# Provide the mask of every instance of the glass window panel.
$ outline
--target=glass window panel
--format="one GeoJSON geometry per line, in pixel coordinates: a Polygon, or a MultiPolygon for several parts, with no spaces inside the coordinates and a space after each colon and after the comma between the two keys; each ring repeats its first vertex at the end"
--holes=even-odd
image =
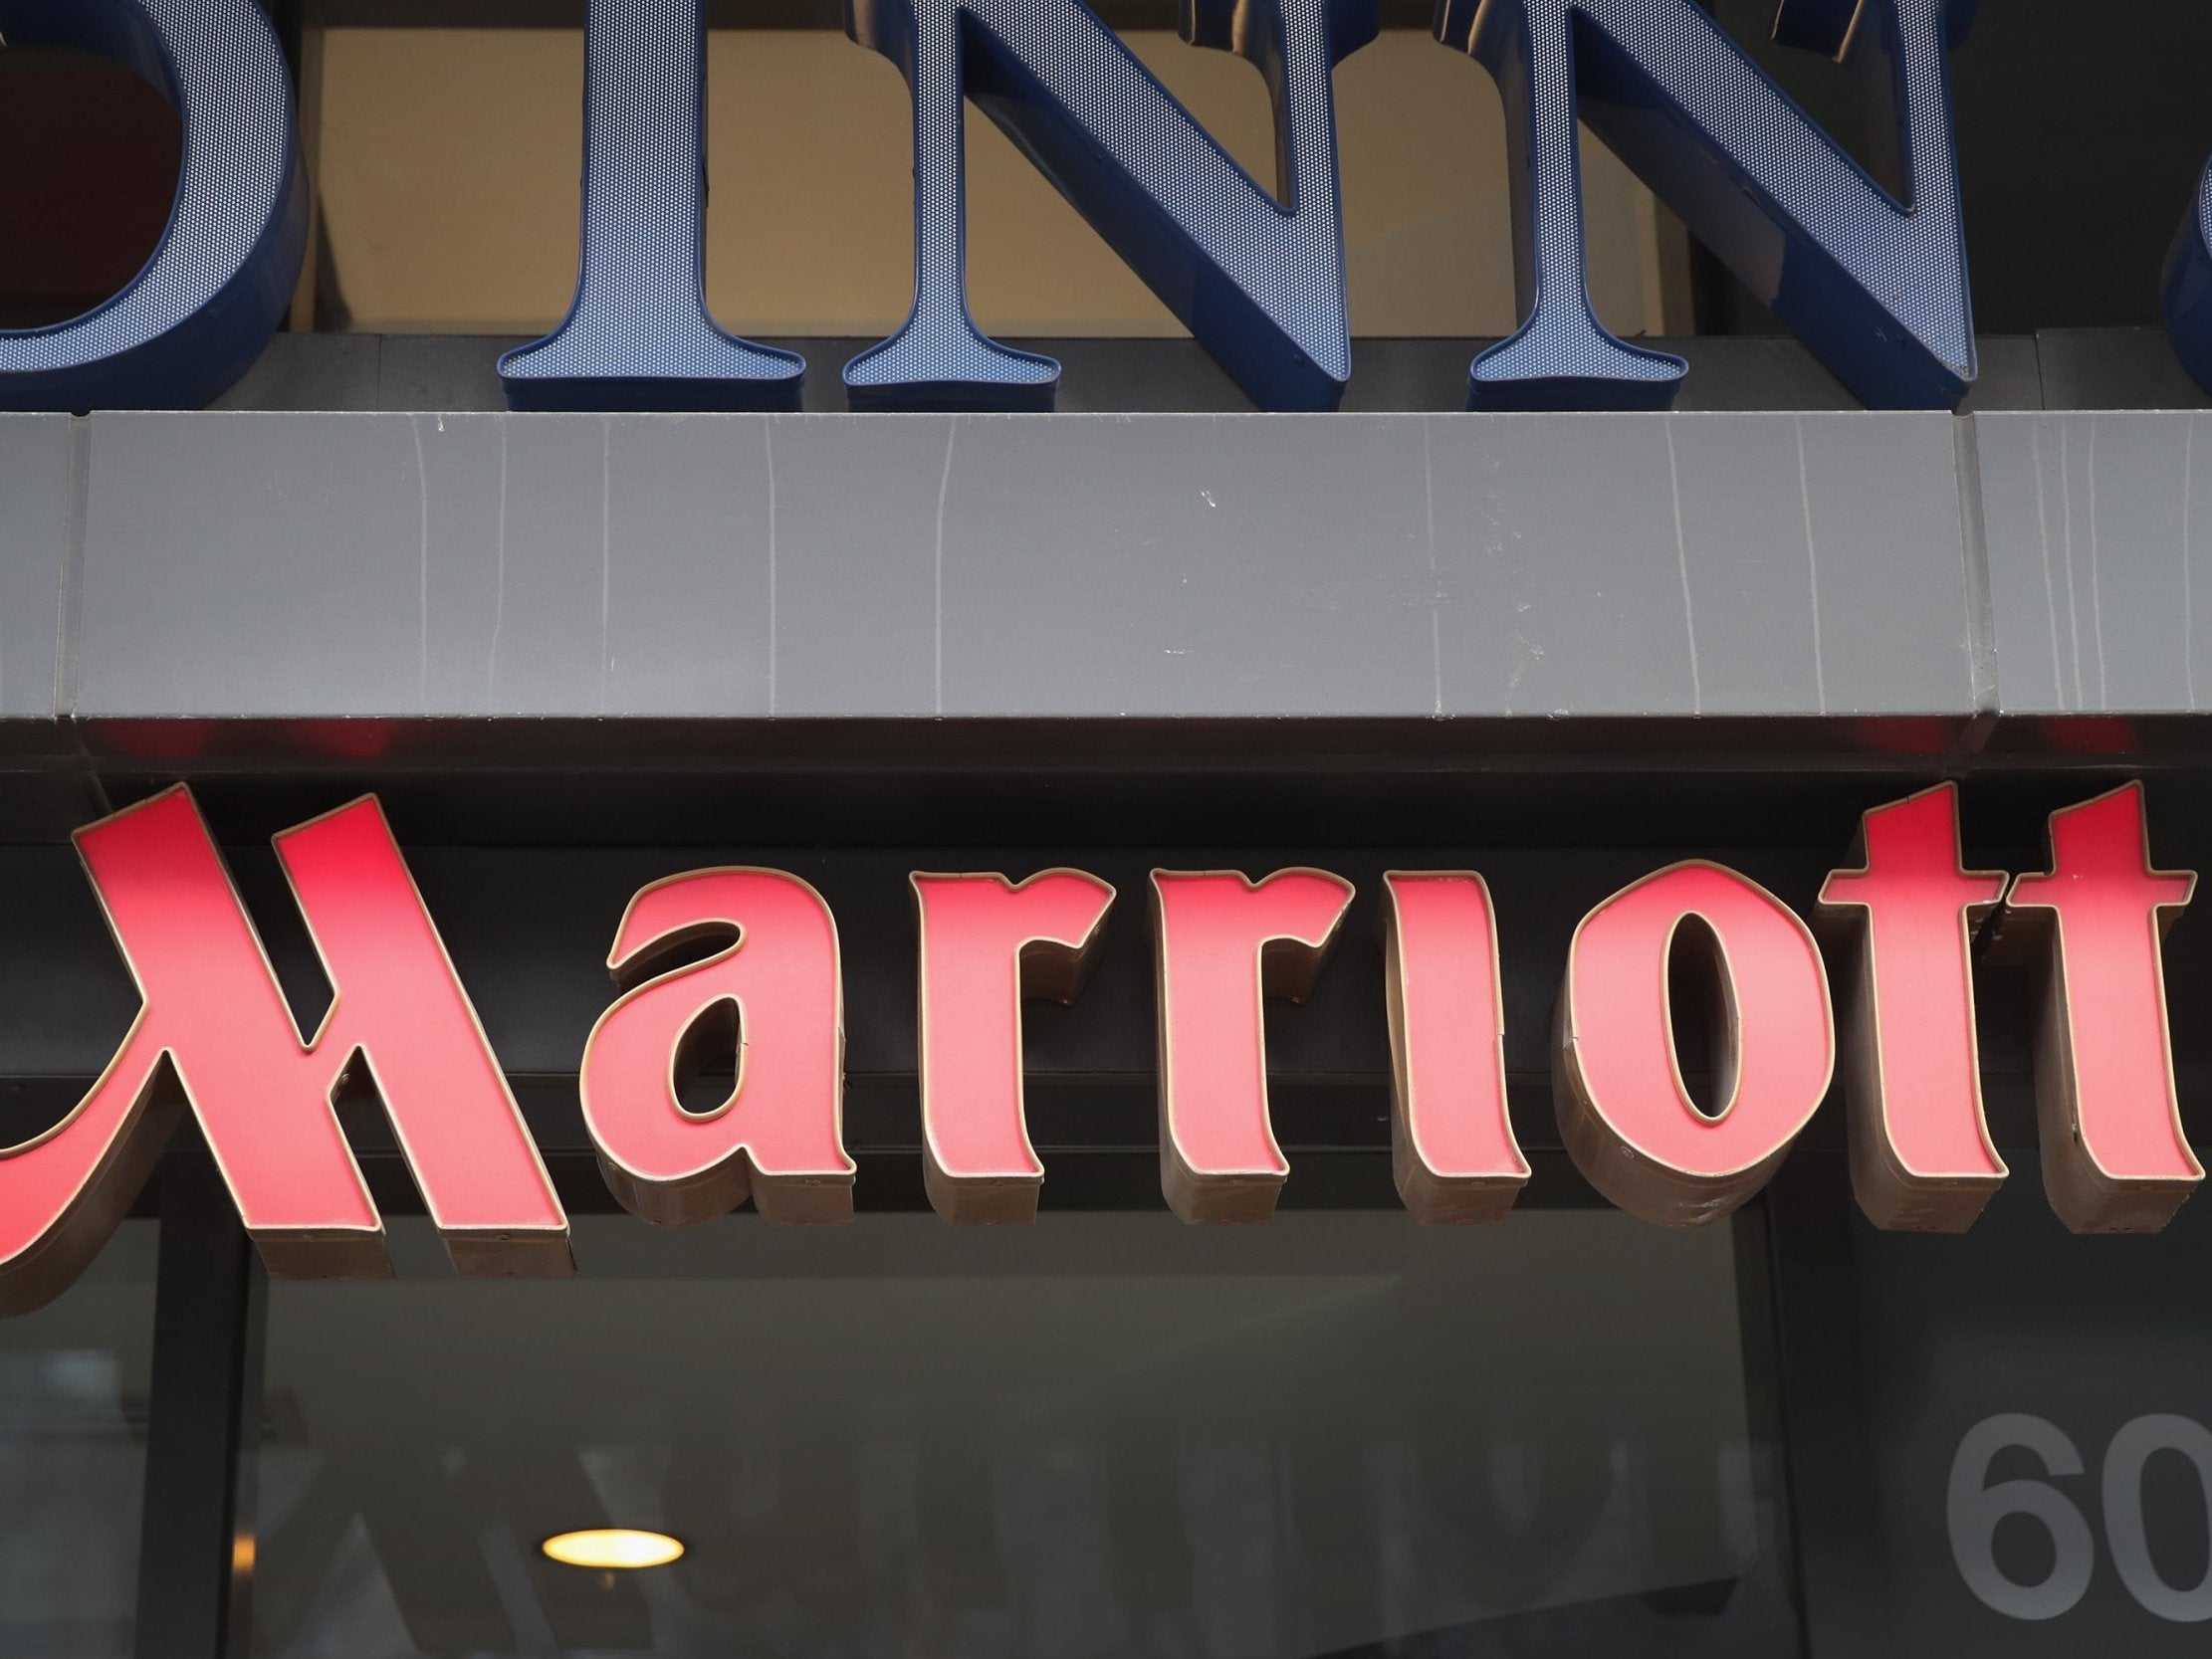
{"type": "Polygon", "coordinates": [[[1753,1436],[1728,1232],[1664,1233],[1609,1211],[1532,1212],[1496,1229],[1422,1229],[1397,1212],[1288,1212],[1264,1229],[1188,1229],[1162,1213],[1048,1213],[1034,1229],[952,1230],[930,1215],[866,1215],[846,1230],[774,1230],[751,1218],[670,1234],[625,1216],[578,1219],[576,1282],[453,1282],[421,1224],[402,1224],[400,1281],[273,1287],[255,1611],[259,1651],[275,1659],[387,1659],[434,1653],[1062,1656],[1168,1654],[1228,1658],[1539,1651],[1773,1655],[1795,1643],[1777,1559],[1773,1458],[1753,1436]],[[690,1551],[673,1566],[612,1575],[545,1561],[537,1548],[552,1533],[613,1524],[673,1532],[690,1551]]]}
{"type": "Polygon", "coordinates": [[[139,1551],[158,1222],[128,1220],[78,1282],[51,1306],[34,1314],[0,1321],[0,1654],[57,1659],[127,1659],[131,1653],[137,1560],[139,1551]]]}
{"type": "Polygon", "coordinates": [[[1867,1521],[1881,1598],[1871,1610],[1887,1652],[1911,1659],[1980,1652],[2049,1659],[2096,1652],[2161,1659],[2204,1654],[2212,1605],[2212,1335],[2202,1312],[2212,1298],[2212,1204],[2196,1197],[2157,1235],[2074,1236],[2051,1210],[2033,1151],[2006,1148],[2013,1176],[1963,1238],[1878,1232],[1855,1220],[1853,1246],[1867,1414],[1863,1476],[1876,1503],[1867,1521]]]}

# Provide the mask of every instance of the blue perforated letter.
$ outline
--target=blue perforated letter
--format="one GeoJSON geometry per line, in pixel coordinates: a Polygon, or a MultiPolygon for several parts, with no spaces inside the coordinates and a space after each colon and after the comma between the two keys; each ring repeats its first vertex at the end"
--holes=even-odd
{"type": "Polygon", "coordinates": [[[1777,39],[1859,59],[1883,75],[1892,90],[1906,202],[1901,204],[1815,124],[1692,0],[1442,0],[1436,25],[1439,40],[1472,52],[1496,78],[1506,103],[1524,323],[1516,334],[1474,360],[1468,404],[1488,408],[1666,407],[1685,369],[1680,359],[1621,342],[1596,321],[1587,294],[1576,124],[1585,119],[1864,403],[1874,407],[1956,408],[1976,374],[1946,54],[1967,23],[1972,0],[1780,0],[1777,39]]]}
{"type": "Polygon", "coordinates": [[[2164,276],[2163,306],[2171,341],[2178,357],[2199,385],[2212,392],[2212,167],[2208,167],[2173,243],[2164,276]]]}
{"type": "Polygon", "coordinates": [[[120,61],[161,91],[177,108],[183,131],[182,163],[171,215],[153,256],[125,288],[90,313],[53,326],[0,332],[0,410],[199,407],[223,392],[252,364],[285,313],[304,258],[307,214],[289,75],[276,37],[256,0],[0,0],[0,37],[14,45],[68,46],[120,61]]]}
{"type": "Polygon", "coordinates": [[[578,284],[570,311],[553,334],[500,359],[509,406],[518,410],[749,410],[797,408],[803,359],[725,334],[709,314],[704,290],[705,153],[705,39],[702,0],[588,0],[585,43],[584,143],[578,284]]]}
{"type": "Polygon", "coordinates": [[[1241,170],[1082,0],[848,0],[847,31],[901,66],[913,90],[916,165],[916,292],[912,313],[898,333],[848,363],[844,376],[854,407],[1049,408],[1059,364],[989,340],[971,319],[965,294],[963,93],[993,117],[1254,400],[1267,409],[1333,409],[1351,372],[1334,128],[1333,66],[1375,36],[1378,0],[1185,0],[1182,31],[1193,44],[1233,51],[1254,63],[1269,80],[1276,109],[1280,202],[1241,170]]]}

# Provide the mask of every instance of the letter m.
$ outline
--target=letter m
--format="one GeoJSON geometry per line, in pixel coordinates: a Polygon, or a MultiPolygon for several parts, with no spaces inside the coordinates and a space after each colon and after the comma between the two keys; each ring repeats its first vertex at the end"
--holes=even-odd
{"type": "Polygon", "coordinates": [[[333,1104],[341,1085],[372,1085],[459,1271],[471,1274],[569,1272],[565,1215],[375,799],[366,798],[279,835],[276,846],[334,993],[315,1038],[303,1041],[261,942],[189,793],[180,786],[79,832],[78,849],[142,998],[139,1012],[111,1063],[74,1111],[46,1136],[0,1152],[0,1314],[27,1311],[59,1295],[110,1236],[159,1156],[182,1103],[189,1103],[248,1228],[273,1272],[302,1276],[377,1276],[389,1271],[380,1219],[338,1123],[333,1104]]]}
{"type": "Polygon", "coordinates": [[[1516,213],[1516,248],[1524,320],[1517,333],[1473,362],[1470,408],[1666,407],[1686,368],[1679,358],[1623,343],[1596,322],[1587,295],[1576,123],[1586,121],[1863,403],[1873,407],[1956,408],[1976,373],[1946,53],[1962,38],[1977,0],[1779,0],[1775,35],[1783,44],[1824,50],[1863,69],[1892,110],[1901,202],[1811,120],[1693,0],[1439,0],[1437,37],[1479,58],[1497,81],[1505,102],[1516,213]]]}
{"type": "Polygon", "coordinates": [[[964,94],[990,115],[1259,405],[1278,410],[1333,409],[1351,373],[1334,126],[1333,66],[1376,36],[1380,0],[1183,0],[1182,33],[1192,44],[1232,51],[1256,64],[1271,85],[1278,142],[1278,194],[1270,195],[1236,164],[1082,0],[847,0],[847,33],[900,65],[912,89],[915,127],[916,293],[912,313],[898,333],[848,363],[844,377],[855,408],[1050,408],[1059,364],[989,340],[969,315],[965,284],[964,94]]]}

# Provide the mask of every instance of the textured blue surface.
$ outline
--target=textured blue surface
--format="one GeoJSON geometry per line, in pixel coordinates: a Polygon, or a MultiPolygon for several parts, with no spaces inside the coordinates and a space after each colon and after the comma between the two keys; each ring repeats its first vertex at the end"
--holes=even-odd
{"type": "Polygon", "coordinates": [[[503,356],[499,366],[510,406],[519,410],[750,410],[797,408],[803,358],[724,333],[709,314],[704,288],[706,84],[703,0],[588,0],[585,44],[584,142],[578,284],[569,313],[552,335],[503,356]]]}
{"type": "Polygon", "coordinates": [[[1516,234],[1525,321],[1517,334],[1476,358],[1469,380],[1472,408],[1661,407],[1670,401],[1685,365],[1616,339],[1596,320],[1588,299],[1576,124],[1584,119],[1812,350],[1849,390],[1872,408],[1956,408],[1976,375],[1946,55],[1971,10],[1958,0],[1870,0],[1849,9],[1824,0],[1785,0],[1776,30],[1784,40],[1872,60],[1893,81],[1909,205],[1899,202],[1810,119],[1692,0],[1442,0],[1438,38],[1471,52],[1492,71],[1505,100],[1517,194],[1516,234]]]}
{"type": "Polygon", "coordinates": [[[1183,33],[1193,44],[1239,52],[1267,76],[1277,109],[1280,201],[1241,169],[1081,0],[848,0],[847,31],[900,66],[912,87],[915,122],[916,296],[903,328],[845,366],[847,391],[856,408],[1049,408],[1059,364],[992,341],[976,326],[966,304],[963,95],[989,113],[1258,404],[1280,410],[1333,409],[1351,372],[1333,105],[1333,66],[1375,36],[1377,0],[1187,0],[1183,33]]]}
{"type": "Polygon", "coordinates": [[[2212,393],[2212,166],[2200,178],[2197,194],[2177,233],[2165,270],[2162,299],[2169,333],[2177,356],[2198,384],[2212,393]]]}
{"type": "Polygon", "coordinates": [[[182,166],[170,219],[152,257],[123,290],[88,314],[49,327],[0,331],[0,410],[198,407],[220,394],[251,365],[289,307],[304,255],[307,213],[289,77],[279,43],[255,0],[0,0],[0,37],[13,44],[71,47],[118,60],[153,84],[178,108],[183,132],[182,166]]]}

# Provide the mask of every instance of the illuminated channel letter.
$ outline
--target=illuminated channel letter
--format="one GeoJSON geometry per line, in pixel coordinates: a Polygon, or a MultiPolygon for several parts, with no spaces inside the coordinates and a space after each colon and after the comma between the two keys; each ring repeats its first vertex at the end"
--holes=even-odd
{"type": "Polygon", "coordinates": [[[2002,872],[1966,872],[1960,859],[1956,788],[1947,783],[1864,814],[1858,848],[1862,868],[1833,872],[1822,889],[1818,913],[1848,943],[1851,955],[1844,990],[1844,1067],[1850,1118],[1850,1153],[1855,1194],[1871,1222],[1886,1230],[1965,1231],[2009,1172],[1989,1139],[1983,1105],[1970,947],[1973,934],[2003,900],[2007,878],[2002,872]]]}
{"type": "Polygon", "coordinates": [[[0,1307],[19,1312],[56,1296],[106,1240],[161,1151],[177,1110],[164,1078],[182,1086],[247,1227],[272,1271],[287,1276],[380,1276],[388,1271],[382,1228],[332,1105],[340,1087],[358,1083],[378,1096],[458,1272],[484,1275],[569,1272],[565,1219],[501,1072],[373,797],[282,833],[275,844],[335,995],[316,1037],[304,1043],[254,929],[188,792],[180,786],[80,831],[76,844],[142,999],[139,1013],[108,1068],[67,1120],[43,1138],[0,1153],[0,1307]]]}
{"type": "Polygon", "coordinates": [[[2195,874],[2155,871],[2150,865],[2141,785],[2130,784],[2049,817],[2051,873],[2018,876],[2007,899],[2002,926],[2006,945],[2039,944],[2046,974],[2038,1019],[2035,1064],[2040,1141],[2046,1190],[2056,1213],[2075,1232],[2142,1232],[2160,1230],[2204,1176],[2180,1125],[2165,999],[2161,938],[2193,896],[2195,874]]]}
{"type": "Polygon", "coordinates": [[[770,870],[731,868],[699,871],[653,883],[631,899],[607,964],[626,991],[598,1020],[586,1044],[580,1079],[584,1120],[611,1190],[624,1207],[657,1224],[682,1225],[712,1218],[753,1199],[763,1217],[774,1222],[841,1222],[851,1219],[854,1166],[841,1143],[843,1042],[840,956],[835,922],[817,891],[797,877],[770,870]],[[683,1080],[717,1049],[735,1059],[733,1086],[721,1104],[699,1114],[685,1109],[679,1093],[683,1080]],[[703,958],[654,971],[708,941],[725,941],[703,958]]]}
{"type": "Polygon", "coordinates": [[[1503,1220],[1531,1173],[1514,1138],[1508,1114],[1504,1066],[1501,973],[1493,910],[1485,881],[1477,874],[1392,872],[1386,874],[1382,914],[1388,1014],[1394,1070],[1393,1160],[1397,1188],[1408,1209],[1424,1222],[1488,1222],[1503,1220]]]}
{"type": "Polygon", "coordinates": [[[1051,408],[1059,363],[1000,345],[978,330],[966,303],[964,95],[989,113],[1262,409],[1332,410],[1351,373],[1334,119],[1333,66],[1376,37],[1378,0],[1186,0],[1181,28],[1192,45],[1231,51],[1253,62],[1270,83],[1277,122],[1279,202],[1244,172],[1082,0],[847,0],[847,32],[898,65],[911,85],[915,129],[916,285],[912,313],[897,333],[849,362],[843,374],[854,408],[1051,408]]]}
{"type": "Polygon", "coordinates": [[[0,329],[0,410],[85,412],[98,408],[195,408],[211,401],[239,378],[261,352],[291,305],[306,247],[308,200],[288,71],[277,35],[258,0],[0,0],[0,34],[8,46],[73,48],[115,60],[151,83],[175,106],[183,132],[182,159],[169,223],[152,257],[117,295],[78,318],[34,329],[0,329]]]}
{"type": "Polygon", "coordinates": [[[1513,336],[1474,359],[1469,408],[1665,408],[1686,369],[1681,359],[1624,343],[1598,323],[1589,298],[1576,123],[1585,120],[1868,407],[1956,408],[1976,376],[1946,52],[1965,31],[1968,0],[1780,0],[1776,39],[1868,62],[1892,90],[1908,203],[1900,204],[1832,139],[1692,0],[1443,0],[1437,14],[1437,38],[1477,57],[1496,79],[1506,105],[1524,323],[1513,336]]]}
{"type": "Polygon", "coordinates": [[[1736,872],[1706,862],[1672,866],[1626,888],[1593,910],[1576,929],[1557,1016],[1554,1094],[1567,1148],[1592,1185],[1621,1208],[1672,1227],[1698,1224],[1724,1217],[1762,1187],[1820,1104],[1832,1079],[1835,1051],[1833,1016],[1822,957],[1806,925],[1773,895],[1736,872]],[[1708,1116],[1694,1103],[1683,1081],[1669,981],[1672,955],[1683,944],[1698,949],[1698,978],[1709,1002],[1700,1025],[1716,1112],[1708,1116]]]}
{"type": "Polygon", "coordinates": [[[796,410],[804,364],[799,356],[733,337],[716,324],[708,310],[704,282],[706,197],[704,0],[588,0],[585,19],[583,171],[577,288],[568,314],[551,335],[502,356],[499,369],[512,410],[698,411],[796,410]]]}
{"type": "Polygon", "coordinates": [[[1319,972],[1355,891],[1343,878],[1318,870],[1290,868],[1253,883],[1238,872],[1153,872],[1159,1042],[1162,1185],[1172,1211],[1186,1221],[1254,1221],[1269,1218],[1289,1166],[1272,1133],[1268,1107],[1262,998],[1271,995],[1302,1001],[1319,972]]]}
{"type": "Polygon", "coordinates": [[[1095,965],[1104,921],[1116,894],[1108,884],[1083,872],[1056,868],[1014,885],[1000,874],[912,874],[919,923],[918,1037],[926,1189],[938,1214],[955,1223],[1026,1223],[1034,1221],[1044,1171],[1026,1132],[1020,1000],[1041,997],[1072,1004],[1095,965]]]}
{"type": "Polygon", "coordinates": [[[2192,203],[2174,239],[2165,269],[2161,298],[2168,330],[2176,355],[2199,385],[2212,391],[2212,165],[2200,177],[2192,203]]]}

